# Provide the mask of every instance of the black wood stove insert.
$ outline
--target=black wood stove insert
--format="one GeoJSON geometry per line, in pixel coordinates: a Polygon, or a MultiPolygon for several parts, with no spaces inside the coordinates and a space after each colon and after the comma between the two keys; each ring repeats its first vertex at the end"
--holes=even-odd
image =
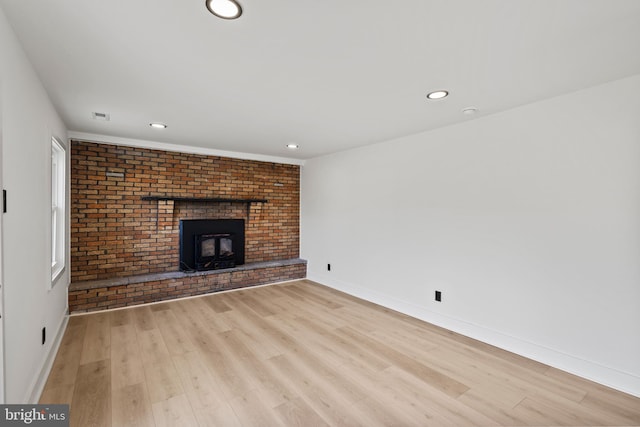
{"type": "Polygon", "coordinates": [[[199,219],[197,220],[180,220],[180,270],[187,271],[198,271],[230,268],[244,264],[244,247],[245,243],[244,220],[228,219],[199,219]]]}

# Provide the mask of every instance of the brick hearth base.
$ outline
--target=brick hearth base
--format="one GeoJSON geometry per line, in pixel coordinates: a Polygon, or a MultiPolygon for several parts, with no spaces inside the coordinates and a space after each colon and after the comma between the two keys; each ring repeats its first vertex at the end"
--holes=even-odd
{"type": "Polygon", "coordinates": [[[306,277],[306,261],[301,259],[290,259],[289,260],[253,263],[247,264],[231,269],[207,271],[194,273],[174,272],[133,276],[104,280],[75,282],[70,285],[68,296],[70,313],[95,311],[141,304],[215,292],[225,290],[298,279],[306,277]]]}

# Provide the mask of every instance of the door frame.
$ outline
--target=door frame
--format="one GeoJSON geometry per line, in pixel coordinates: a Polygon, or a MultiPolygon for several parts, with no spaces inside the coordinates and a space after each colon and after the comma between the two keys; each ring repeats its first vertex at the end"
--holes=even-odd
{"type": "MultiPolygon", "coordinates": [[[[0,203],[2,206],[2,211],[0,211],[0,404],[5,404],[5,379],[4,375],[5,369],[4,346],[4,300],[3,296],[4,292],[4,281],[3,264],[4,260],[3,253],[3,247],[4,243],[3,238],[3,231],[4,199],[0,203]]],[[[0,189],[4,189],[2,182],[2,158],[3,150],[2,146],[3,134],[2,109],[2,86],[0,83],[0,189]]]]}

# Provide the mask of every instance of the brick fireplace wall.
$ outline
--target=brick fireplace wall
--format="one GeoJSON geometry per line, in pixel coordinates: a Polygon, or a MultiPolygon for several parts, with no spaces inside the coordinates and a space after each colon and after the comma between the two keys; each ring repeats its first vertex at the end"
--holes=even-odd
{"type": "Polygon", "coordinates": [[[244,219],[246,226],[245,264],[299,258],[299,166],[219,157],[180,153],[85,142],[71,141],[71,283],[165,272],[178,271],[179,219],[220,218],[244,219]],[[167,195],[183,197],[209,197],[255,199],[267,199],[268,203],[217,203],[158,201],[142,201],[143,196],[167,195]]]}

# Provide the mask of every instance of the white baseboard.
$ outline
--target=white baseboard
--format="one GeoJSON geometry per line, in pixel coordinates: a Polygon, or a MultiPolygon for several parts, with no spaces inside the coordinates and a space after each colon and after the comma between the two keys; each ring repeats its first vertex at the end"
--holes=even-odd
{"type": "Polygon", "coordinates": [[[640,377],[609,367],[549,348],[478,325],[459,319],[433,312],[412,303],[357,285],[340,281],[323,275],[307,276],[307,279],[413,317],[511,352],[615,389],[635,396],[640,398],[640,377]]]}
{"type": "Polygon", "coordinates": [[[27,392],[23,401],[28,404],[37,404],[39,401],[52,367],[67,326],[69,317],[66,311],[60,322],[54,339],[38,375],[34,380],[27,392]]]}

